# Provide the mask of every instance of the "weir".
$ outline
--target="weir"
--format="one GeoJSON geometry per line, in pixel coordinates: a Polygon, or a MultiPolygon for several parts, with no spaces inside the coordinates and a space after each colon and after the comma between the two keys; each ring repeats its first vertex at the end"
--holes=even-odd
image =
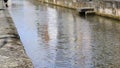
{"type": "Polygon", "coordinates": [[[90,7],[84,7],[76,9],[78,10],[79,14],[81,14],[84,15],[82,14],[86,15],[88,13],[94,13],[94,8],[90,7]]]}

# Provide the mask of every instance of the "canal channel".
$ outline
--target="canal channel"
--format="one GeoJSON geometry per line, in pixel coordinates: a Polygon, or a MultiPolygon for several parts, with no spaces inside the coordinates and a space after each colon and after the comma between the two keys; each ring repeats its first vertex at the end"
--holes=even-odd
{"type": "Polygon", "coordinates": [[[120,66],[120,21],[108,18],[98,16],[94,15],[84,16],[80,17],[77,11],[61,7],[51,5],[37,2],[34,0],[12,0],[9,9],[9,11],[12,17],[17,29],[26,52],[28,56],[29,56],[33,63],[35,68],[119,68],[120,66]]]}

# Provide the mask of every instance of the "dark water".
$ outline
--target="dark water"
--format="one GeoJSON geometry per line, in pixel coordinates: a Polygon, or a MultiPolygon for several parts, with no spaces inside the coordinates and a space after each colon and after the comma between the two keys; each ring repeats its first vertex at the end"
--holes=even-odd
{"type": "Polygon", "coordinates": [[[16,26],[22,42],[25,48],[26,52],[31,59],[33,63],[35,68],[119,68],[120,66],[120,21],[115,20],[98,16],[94,15],[82,17],[80,17],[76,11],[60,7],[58,7],[46,4],[39,3],[31,0],[32,1],[26,1],[20,0],[22,1],[13,0],[11,6],[9,9],[11,16],[12,16],[16,26]]]}

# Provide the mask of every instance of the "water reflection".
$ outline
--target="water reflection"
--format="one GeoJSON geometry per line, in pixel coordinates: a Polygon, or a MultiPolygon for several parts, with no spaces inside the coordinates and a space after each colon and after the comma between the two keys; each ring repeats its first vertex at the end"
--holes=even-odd
{"type": "MultiPolygon", "coordinates": [[[[46,5],[42,3],[36,3],[36,1],[31,0],[29,1],[20,1],[20,4],[23,4],[15,7],[13,7],[9,9],[10,13],[12,16],[15,23],[20,36],[23,44],[25,48],[26,52],[31,59],[35,67],[36,68],[119,68],[120,66],[120,61],[119,63],[120,57],[120,25],[119,21],[114,20],[97,16],[93,16],[81,17],[78,14],[78,13],[73,10],[65,9],[67,8],[58,7],[50,5],[46,5]]],[[[19,2],[13,0],[14,4],[15,4],[19,2]]]]}
{"type": "Polygon", "coordinates": [[[120,66],[119,61],[120,59],[117,58],[120,58],[120,55],[117,53],[120,52],[120,50],[118,50],[120,46],[120,33],[118,25],[119,26],[120,26],[119,21],[117,21],[105,18],[100,18],[97,16],[95,16],[96,20],[91,19],[93,18],[88,18],[89,22],[90,21],[92,32],[93,39],[92,44],[93,48],[92,46],[93,54],[93,58],[94,64],[96,67],[105,68],[109,68],[107,67],[114,68],[118,68],[120,66]]]}

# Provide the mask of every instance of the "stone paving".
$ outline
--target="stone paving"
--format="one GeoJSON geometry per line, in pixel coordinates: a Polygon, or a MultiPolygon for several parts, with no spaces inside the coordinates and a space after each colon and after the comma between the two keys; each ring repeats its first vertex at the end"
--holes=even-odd
{"type": "Polygon", "coordinates": [[[8,10],[1,10],[0,13],[0,68],[33,68],[31,61],[26,54],[22,45],[19,39],[19,37],[17,33],[16,28],[15,28],[12,20],[8,12],[6,11],[8,10]]]}

